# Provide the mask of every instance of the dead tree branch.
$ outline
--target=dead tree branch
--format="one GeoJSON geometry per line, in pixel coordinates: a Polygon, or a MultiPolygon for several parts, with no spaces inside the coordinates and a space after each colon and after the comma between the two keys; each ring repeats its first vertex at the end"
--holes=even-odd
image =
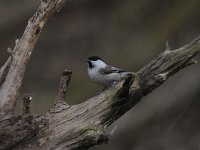
{"type": "MultiPolygon", "coordinates": [[[[29,19],[28,24],[20,40],[17,40],[14,50],[12,51],[12,60],[10,60],[11,58],[9,58],[7,62],[4,66],[0,71],[0,86],[1,84],[0,93],[0,118],[8,118],[14,114],[15,106],[16,106],[16,102],[20,87],[21,87],[22,81],[27,63],[31,55],[33,49],[37,41],[41,31],[44,25],[48,18],[51,14],[59,9],[58,5],[59,6],[62,6],[64,0],[42,0],[41,4],[35,14],[29,19]]],[[[11,53],[11,50],[8,51],[11,53]]]]}
{"type": "Polygon", "coordinates": [[[23,97],[23,104],[22,115],[24,115],[31,114],[30,109],[30,105],[32,98],[29,93],[25,93],[23,97]]]}
{"type": "Polygon", "coordinates": [[[64,101],[71,75],[71,71],[64,71],[61,77],[58,93],[55,103],[48,112],[40,116],[35,115],[15,116],[13,114],[19,89],[21,86],[24,72],[34,46],[38,38],[42,28],[48,17],[51,13],[57,11],[60,1],[63,5],[63,0],[43,0],[40,7],[34,15],[29,21],[22,38],[17,42],[12,54],[12,59],[7,61],[0,71],[0,82],[1,80],[0,95],[1,100],[0,103],[0,149],[29,149],[33,150],[38,149],[60,149],[75,150],[86,149],[94,145],[100,144],[108,141],[109,136],[105,133],[105,129],[130,109],[136,105],[143,97],[161,85],[171,76],[187,66],[197,62],[192,58],[200,51],[200,37],[198,37],[190,43],[176,50],[171,50],[168,43],[166,45],[166,50],[144,67],[137,72],[134,76],[131,76],[124,81],[96,96],[78,105],[70,106],[64,101]]]}
{"type": "Polygon", "coordinates": [[[67,88],[69,84],[71,77],[72,71],[70,70],[71,71],[66,70],[65,69],[62,73],[59,86],[58,93],[56,101],[64,101],[66,98],[67,88]]]}
{"type": "Polygon", "coordinates": [[[65,102],[67,90],[69,83],[71,78],[72,72],[71,70],[64,70],[62,73],[59,85],[58,93],[53,106],[49,111],[51,112],[55,112],[53,113],[57,112],[57,113],[61,111],[69,108],[70,106],[65,102]]]}
{"type": "MultiPolygon", "coordinates": [[[[72,150],[77,149],[86,149],[94,145],[104,143],[102,142],[107,142],[109,136],[105,132],[106,128],[130,109],[136,105],[141,99],[143,97],[161,85],[171,76],[179,71],[183,68],[194,63],[193,58],[200,50],[200,36],[187,45],[175,50],[167,50],[163,52],[156,58],[136,73],[136,75],[127,79],[123,82],[119,83],[115,88],[111,88],[104,92],[80,104],[72,106],[64,106],[63,110],[60,103],[59,107],[55,107],[43,115],[41,116],[37,116],[18,118],[14,117],[9,120],[0,121],[0,141],[1,149],[11,148],[20,149],[24,148],[31,149],[57,149],[55,148],[72,150]],[[27,137],[31,142],[26,141],[27,137]],[[8,141],[12,141],[12,144],[8,141]]],[[[61,81],[67,81],[62,78],[61,76],[61,81]]]]}

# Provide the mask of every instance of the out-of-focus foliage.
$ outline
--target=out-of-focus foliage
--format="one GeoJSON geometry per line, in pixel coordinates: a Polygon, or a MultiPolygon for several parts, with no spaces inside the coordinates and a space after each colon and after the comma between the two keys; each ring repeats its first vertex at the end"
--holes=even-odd
{"type": "MultiPolygon", "coordinates": [[[[174,0],[90,0],[68,0],[61,12],[51,17],[46,25],[34,50],[26,72],[24,82],[21,93],[30,92],[33,98],[31,109],[33,113],[42,113],[46,111],[52,103],[56,95],[59,78],[61,71],[66,68],[73,69],[73,74],[68,92],[67,101],[71,104],[77,104],[93,96],[103,88],[88,80],[85,58],[92,55],[98,55],[105,59],[106,62],[129,71],[136,71],[147,63],[165,49],[165,41],[168,39],[172,49],[177,48],[188,42],[200,33],[200,0],[184,0],[180,1],[174,0]]],[[[199,99],[200,95],[200,65],[198,64],[185,69],[167,81],[163,86],[156,90],[145,98],[129,112],[117,121],[111,128],[117,125],[117,129],[110,143],[106,145],[96,146],[91,150],[147,150],[198,150],[200,147],[200,103],[199,99]]],[[[27,23],[39,4],[41,0],[0,0],[0,65],[4,63],[8,56],[6,51],[7,47],[13,48],[15,39],[20,38],[27,23]]],[[[20,113],[21,99],[21,95],[19,99],[17,113],[20,113]]]]}

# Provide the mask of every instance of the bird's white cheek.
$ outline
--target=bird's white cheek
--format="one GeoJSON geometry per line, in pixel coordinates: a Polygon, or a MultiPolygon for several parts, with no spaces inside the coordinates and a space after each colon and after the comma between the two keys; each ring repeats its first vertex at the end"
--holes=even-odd
{"type": "Polygon", "coordinates": [[[94,79],[96,75],[96,70],[94,69],[88,69],[88,74],[91,79],[94,79]]]}

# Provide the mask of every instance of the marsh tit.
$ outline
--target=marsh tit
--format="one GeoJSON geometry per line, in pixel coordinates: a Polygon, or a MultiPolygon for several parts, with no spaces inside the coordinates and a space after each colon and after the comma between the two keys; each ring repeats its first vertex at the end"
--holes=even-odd
{"type": "Polygon", "coordinates": [[[96,56],[90,56],[92,57],[88,57],[86,61],[88,64],[88,74],[92,81],[93,81],[99,84],[104,86],[106,88],[110,87],[116,84],[125,79],[130,75],[131,75],[135,74],[131,72],[126,72],[123,70],[109,65],[104,62],[100,57],[96,56]]]}

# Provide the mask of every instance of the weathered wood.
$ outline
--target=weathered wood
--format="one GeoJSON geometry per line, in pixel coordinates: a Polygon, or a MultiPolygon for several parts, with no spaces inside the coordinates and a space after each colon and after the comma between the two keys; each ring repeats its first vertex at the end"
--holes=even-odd
{"type": "Polygon", "coordinates": [[[139,102],[142,98],[153,90],[161,85],[172,75],[176,73],[181,69],[191,64],[195,63],[192,59],[200,50],[200,38],[198,38],[191,42],[191,43],[176,50],[169,50],[162,52],[159,56],[137,72],[135,76],[129,78],[122,82],[98,95],[80,104],[67,107],[66,109],[54,108],[54,111],[50,110],[42,116],[30,117],[28,119],[24,118],[5,120],[0,123],[0,141],[2,146],[1,148],[7,148],[20,149],[24,148],[29,149],[66,149],[70,150],[79,149],[85,149],[97,144],[100,144],[108,141],[109,135],[105,133],[105,129],[111,124],[139,102]],[[12,147],[8,141],[12,142],[12,147]],[[13,129],[11,131],[7,130],[11,128],[13,129]],[[27,135],[27,131],[30,133],[27,135]]]}
{"type": "MultiPolygon", "coordinates": [[[[41,4],[35,14],[29,19],[28,24],[20,40],[17,40],[14,50],[12,52],[12,60],[10,63],[10,57],[6,63],[10,65],[7,67],[2,68],[0,72],[0,81],[1,85],[0,90],[0,119],[4,118],[8,118],[12,116],[14,113],[17,98],[22,82],[27,63],[31,55],[33,49],[40,34],[43,27],[49,16],[50,15],[54,12],[58,10],[60,6],[62,6],[64,0],[41,0],[41,4]]],[[[10,49],[9,52],[11,53],[10,49]]]]}
{"type": "Polygon", "coordinates": [[[94,97],[78,105],[70,106],[64,101],[71,74],[70,72],[66,73],[66,71],[62,74],[57,97],[55,103],[48,112],[40,116],[30,114],[22,116],[13,116],[17,95],[21,86],[24,72],[34,46],[45,23],[49,15],[56,11],[63,4],[63,0],[43,0],[37,11],[29,21],[25,31],[21,39],[15,43],[16,45],[13,51],[9,50],[12,55],[5,64],[0,71],[0,120],[0,149],[28,149],[32,150],[39,149],[59,149],[76,150],[86,149],[94,145],[103,143],[108,141],[110,135],[105,133],[105,129],[130,109],[136,105],[143,97],[161,85],[171,76],[183,68],[196,62],[193,58],[200,50],[200,37],[197,38],[190,43],[176,50],[171,50],[168,43],[166,45],[166,50],[144,67],[124,81],[94,97]]]}
{"type": "Polygon", "coordinates": [[[30,109],[30,105],[32,98],[30,95],[30,93],[25,93],[23,96],[23,102],[22,115],[27,115],[31,114],[30,109]]]}
{"type": "Polygon", "coordinates": [[[67,88],[69,84],[71,77],[72,71],[70,70],[64,70],[62,73],[59,86],[58,92],[56,100],[56,102],[60,101],[64,101],[66,98],[67,88]]]}
{"type": "Polygon", "coordinates": [[[1,66],[0,73],[0,88],[4,82],[8,72],[12,59],[10,56],[2,67],[1,66]]]}
{"type": "Polygon", "coordinates": [[[59,112],[63,110],[68,109],[70,106],[65,102],[67,90],[69,83],[71,78],[72,72],[71,70],[64,70],[62,73],[59,85],[57,97],[56,98],[54,104],[50,109],[49,111],[52,112],[59,112]]]}

